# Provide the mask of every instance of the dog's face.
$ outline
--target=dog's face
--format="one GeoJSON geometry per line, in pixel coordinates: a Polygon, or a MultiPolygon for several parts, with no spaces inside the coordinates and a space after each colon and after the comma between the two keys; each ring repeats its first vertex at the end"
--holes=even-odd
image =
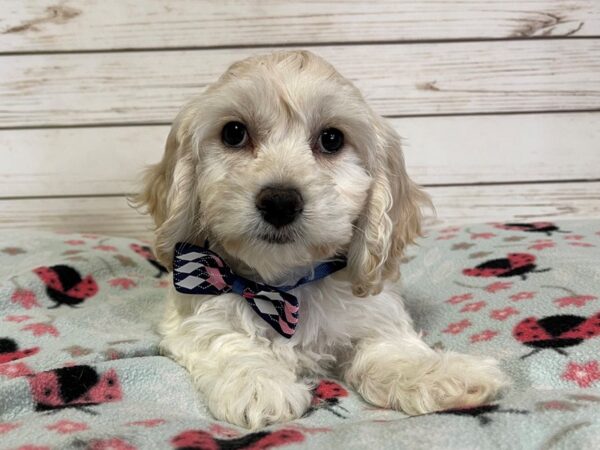
{"type": "Polygon", "coordinates": [[[395,275],[400,250],[419,232],[419,203],[424,197],[405,173],[398,137],[392,129],[368,107],[357,89],[323,60],[308,52],[282,52],[237,62],[213,85],[184,108],[174,123],[163,161],[148,171],[146,188],[140,197],[140,203],[148,204],[157,224],[157,253],[163,263],[170,266],[174,244],[179,241],[203,242],[206,238],[268,281],[275,281],[297,268],[305,267],[340,253],[348,255],[350,269],[354,271],[355,293],[364,295],[378,291],[384,278],[395,275]]]}

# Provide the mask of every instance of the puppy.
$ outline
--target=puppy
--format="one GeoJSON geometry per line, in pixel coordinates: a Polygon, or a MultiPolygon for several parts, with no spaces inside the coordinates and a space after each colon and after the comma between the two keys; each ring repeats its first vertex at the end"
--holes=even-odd
{"type": "Polygon", "coordinates": [[[307,51],[287,51],[249,58],[232,65],[216,82],[187,104],[178,115],[168,137],[163,161],[149,168],[136,204],[145,205],[156,223],[155,250],[159,261],[172,271],[176,244],[211,247],[209,257],[219,271],[225,263],[234,276],[273,287],[292,286],[325,261],[346,260],[346,267],[287,291],[300,305],[288,310],[287,336],[261,316],[257,308],[259,294],[227,288],[211,294],[183,293],[174,284],[169,292],[166,317],[162,326],[162,351],[187,369],[214,417],[252,429],[301,417],[311,405],[311,388],[305,378],[331,376],[342,379],[373,405],[401,410],[410,415],[481,404],[493,398],[507,381],[494,360],[455,353],[434,351],[423,342],[414,328],[395,287],[402,251],[420,234],[421,208],[429,199],[406,174],[398,133],[368,106],[358,90],[323,59],[307,51]]]}

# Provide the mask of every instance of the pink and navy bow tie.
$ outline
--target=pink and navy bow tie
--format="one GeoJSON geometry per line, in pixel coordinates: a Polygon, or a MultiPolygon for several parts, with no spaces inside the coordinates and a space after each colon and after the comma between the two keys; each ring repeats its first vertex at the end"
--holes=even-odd
{"type": "Polygon", "coordinates": [[[345,267],[347,262],[342,258],[334,261],[322,263],[315,267],[312,274],[302,278],[292,285],[276,287],[256,282],[234,274],[231,270],[219,256],[208,249],[208,244],[202,247],[187,243],[180,242],[175,247],[173,271],[173,280],[175,289],[181,293],[203,295],[217,295],[231,292],[241,295],[258,315],[282,336],[289,338],[293,337],[298,321],[299,303],[297,298],[288,291],[307,283],[321,279],[345,267]]]}

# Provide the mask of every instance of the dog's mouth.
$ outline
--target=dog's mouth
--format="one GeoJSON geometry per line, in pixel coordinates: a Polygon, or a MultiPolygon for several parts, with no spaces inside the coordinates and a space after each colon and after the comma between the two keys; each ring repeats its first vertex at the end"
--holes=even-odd
{"type": "Polygon", "coordinates": [[[284,231],[278,231],[275,233],[268,233],[270,232],[260,234],[259,237],[262,240],[272,244],[286,244],[293,243],[296,239],[297,236],[293,233],[284,231]]]}

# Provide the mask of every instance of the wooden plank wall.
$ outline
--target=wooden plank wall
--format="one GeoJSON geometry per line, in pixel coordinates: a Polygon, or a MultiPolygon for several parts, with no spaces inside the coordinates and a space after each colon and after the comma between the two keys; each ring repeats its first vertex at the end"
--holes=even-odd
{"type": "Polygon", "coordinates": [[[213,81],[233,60],[279,48],[308,48],[333,62],[343,74],[355,82],[378,112],[388,117],[402,136],[410,174],[429,190],[438,211],[436,222],[451,223],[498,220],[535,220],[600,216],[600,0],[464,0],[457,2],[434,0],[323,1],[233,0],[226,1],[166,0],[0,0],[0,230],[43,228],[147,237],[150,221],[128,207],[125,195],[135,190],[134,180],[142,167],[159,159],[169,124],[183,102],[213,81]]]}

